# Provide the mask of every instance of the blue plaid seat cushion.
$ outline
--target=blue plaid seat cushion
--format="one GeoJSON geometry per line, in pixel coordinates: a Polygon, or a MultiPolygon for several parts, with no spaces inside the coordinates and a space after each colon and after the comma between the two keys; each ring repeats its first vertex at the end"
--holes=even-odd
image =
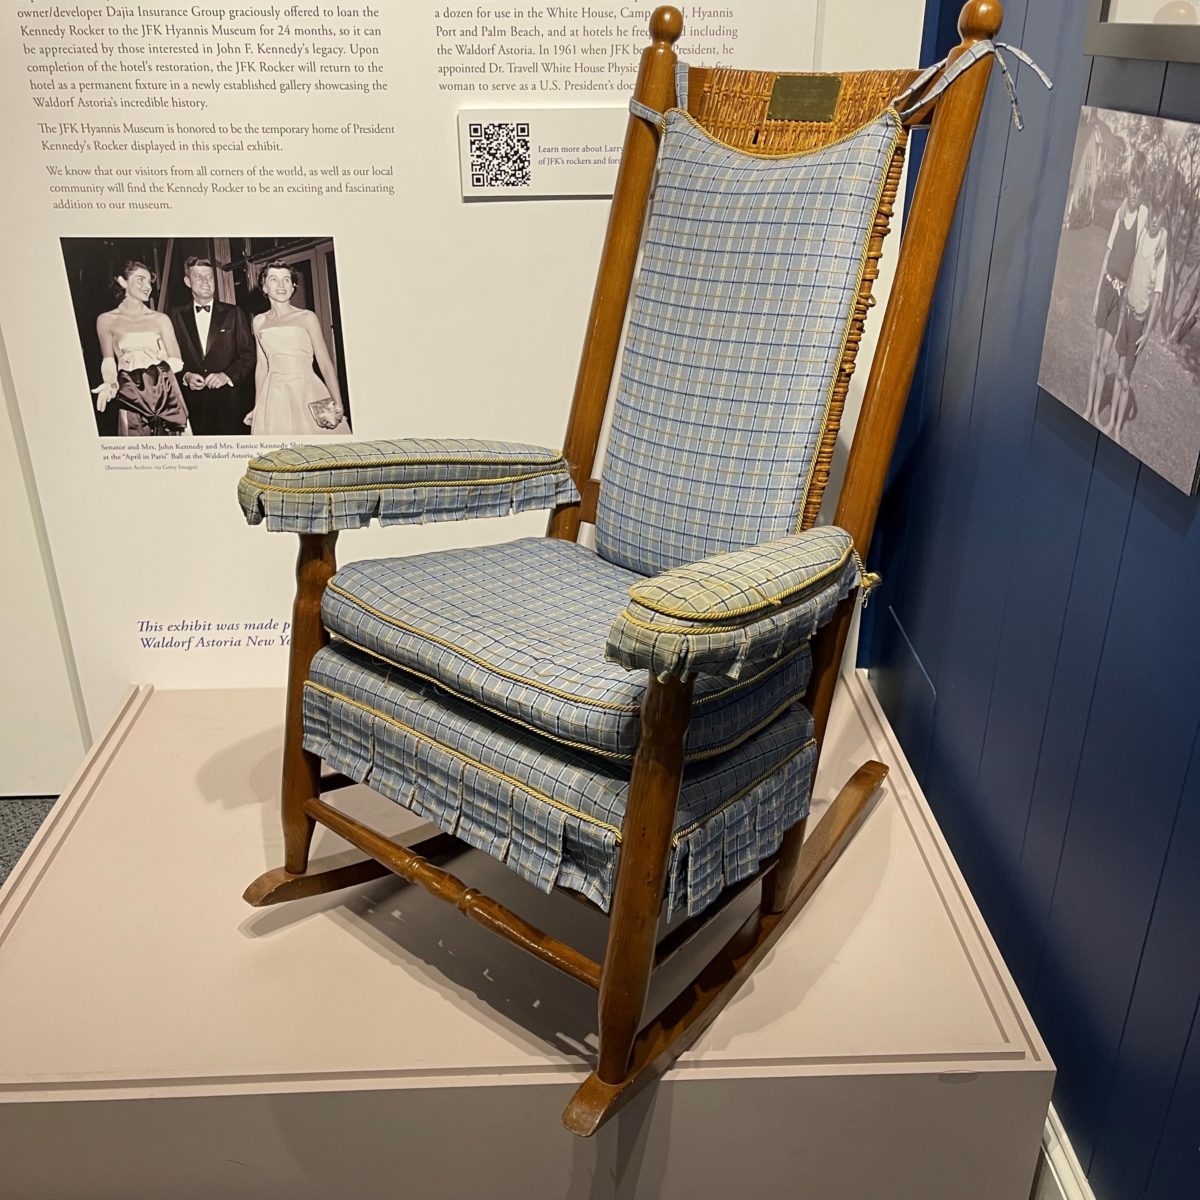
{"type": "MultiPolygon", "coordinates": [[[[545,892],[558,885],[579,892],[607,911],[611,900],[631,767],[579,752],[526,731],[391,668],[356,649],[334,641],[315,655],[304,691],[304,745],[337,770],[369,786],[499,861],[545,892]]],[[[799,703],[731,751],[686,768],[671,844],[666,899],[667,915],[696,914],[713,901],[725,887],[755,874],[763,858],[777,850],[784,832],[808,813],[816,755],[811,718],[799,703]]]]}
{"type": "MultiPolygon", "coordinates": [[[[350,564],[337,572],[327,587],[322,607],[323,622],[334,637],[509,720],[566,745],[618,760],[631,760],[637,744],[646,676],[605,660],[609,627],[629,602],[629,587],[646,581],[574,542],[537,537],[501,544],[350,564]]],[[[731,748],[768,723],[804,693],[812,664],[806,641],[794,648],[736,680],[715,676],[698,679],[685,753],[690,761],[712,756],[731,748]]]]}
{"type": "Polygon", "coordinates": [[[655,188],[602,473],[596,524],[596,546],[602,557],[646,575],[793,533],[799,527],[846,342],[887,174],[903,130],[890,109],[831,146],[800,154],[753,154],[717,142],[686,113],[676,108],[666,115],[655,188]]]}

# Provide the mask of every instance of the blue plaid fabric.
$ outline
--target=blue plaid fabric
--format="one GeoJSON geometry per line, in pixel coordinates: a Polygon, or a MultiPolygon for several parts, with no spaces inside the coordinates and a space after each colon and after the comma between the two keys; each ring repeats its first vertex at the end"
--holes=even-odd
{"type": "MultiPolygon", "coordinates": [[[[495,858],[545,892],[557,885],[578,891],[607,911],[611,902],[630,768],[578,752],[516,728],[347,646],[333,643],[316,654],[304,692],[304,746],[333,766],[495,858]]],[[[780,718],[730,752],[686,769],[670,852],[666,902],[668,916],[699,913],[728,885],[754,875],[762,859],[777,850],[784,832],[808,813],[816,755],[811,716],[796,704],[780,718]]]]}
{"type": "Polygon", "coordinates": [[[275,451],[251,461],[237,491],[248,524],[267,523],[268,529],[305,533],[323,533],[366,526],[375,517],[383,524],[427,522],[494,516],[576,502],[579,497],[560,452],[536,446],[467,439],[411,439],[296,446],[275,451]]]}
{"type": "Polygon", "coordinates": [[[886,174],[902,130],[894,112],[888,111],[837,143],[805,154],[772,157],[749,154],[715,141],[684,112],[675,108],[666,115],[659,166],[600,489],[596,541],[601,556],[646,576],[796,531],[847,333],[886,174]]]}
{"type": "Polygon", "coordinates": [[[838,603],[861,581],[861,566],[849,533],[828,525],[712,557],[639,582],[630,588],[630,602],[610,628],[606,656],[628,669],[648,669],[661,677],[698,675],[703,679],[717,673],[736,680],[747,668],[755,674],[811,637],[832,615],[838,603]]]}
{"type": "MultiPolygon", "coordinates": [[[[644,680],[605,660],[605,637],[615,617],[629,602],[629,588],[648,582],[573,542],[537,537],[501,544],[350,564],[336,573],[326,589],[321,617],[333,636],[548,738],[618,760],[631,760],[637,745],[644,680]]],[[[690,761],[711,756],[732,747],[792,704],[807,687],[811,661],[809,648],[802,640],[736,684],[714,676],[699,681],[685,750],[690,761]]]]}

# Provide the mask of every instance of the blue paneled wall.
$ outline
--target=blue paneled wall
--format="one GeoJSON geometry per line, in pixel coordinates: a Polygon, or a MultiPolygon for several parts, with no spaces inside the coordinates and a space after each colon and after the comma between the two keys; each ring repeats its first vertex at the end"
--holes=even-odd
{"type": "MultiPolygon", "coordinates": [[[[863,655],[886,709],[1060,1070],[1055,1102],[1099,1200],[1177,1200],[1200,1196],[1200,503],[1184,496],[1036,386],[1039,360],[1080,104],[1084,103],[1200,121],[1200,67],[1086,57],[1081,50],[1090,0],[1009,0],[1002,38],[1025,47],[1056,79],[1051,95],[1023,68],[1017,79],[1027,129],[1014,132],[1000,83],[995,80],[945,265],[872,558],[886,581],[869,608],[863,655]]],[[[953,0],[927,18],[940,36],[953,0]]]]}

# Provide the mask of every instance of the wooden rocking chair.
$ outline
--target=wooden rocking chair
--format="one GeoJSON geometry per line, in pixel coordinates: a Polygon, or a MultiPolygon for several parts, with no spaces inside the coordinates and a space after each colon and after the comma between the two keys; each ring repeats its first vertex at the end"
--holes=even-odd
{"type": "Polygon", "coordinates": [[[285,865],[258,878],[245,893],[253,906],[312,896],[395,872],[599,992],[599,1061],[563,1114],[567,1129],[586,1136],[695,1040],[795,917],[860,825],[887,768],[863,763],[806,837],[809,794],[867,549],[983,99],[1002,11],[998,0],[970,0],[960,15],[961,44],[937,70],[811,76],[676,67],[680,12],[659,7],[643,55],[563,452],[470,441],[410,440],[291,448],[252,461],[238,493],[249,521],[300,533],[282,787],[285,865]],[[833,526],[814,527],[897,188],[908,128],[932,125],[833,526]],[[602,964],[551,937],[426,859],[462,843],[490,853],[544,890],[561,889],[611,914],[602,964]],[[496,515],[530,507],[552,508],[547,538],[334,568],[337,531],[367,524],[496,515]],[[676,1000],[642,1028],[651,971],[736,894],[761,880],[757,911],[676,1000]],[[360,781],[428,818],[443,832],[404,848],[332,807],[321,794],[360,781]],[[644,251],[602,478],[592,474],[645,225],[644,251]],[[309,868],[309,844],[318,821],[370,856],[351,866],[309,868]],[[577,543],[583,523],[596,526],[596,552],[577,543]]]}

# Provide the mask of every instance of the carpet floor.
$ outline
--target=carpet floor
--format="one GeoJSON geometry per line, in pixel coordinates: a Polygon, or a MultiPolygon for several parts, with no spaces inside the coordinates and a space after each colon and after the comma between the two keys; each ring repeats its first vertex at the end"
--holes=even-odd
{"type": "Polygon", "coordinates": [[[0,797],[0,885],[5,880],[55,802],[56,797],[0,797]]]}

